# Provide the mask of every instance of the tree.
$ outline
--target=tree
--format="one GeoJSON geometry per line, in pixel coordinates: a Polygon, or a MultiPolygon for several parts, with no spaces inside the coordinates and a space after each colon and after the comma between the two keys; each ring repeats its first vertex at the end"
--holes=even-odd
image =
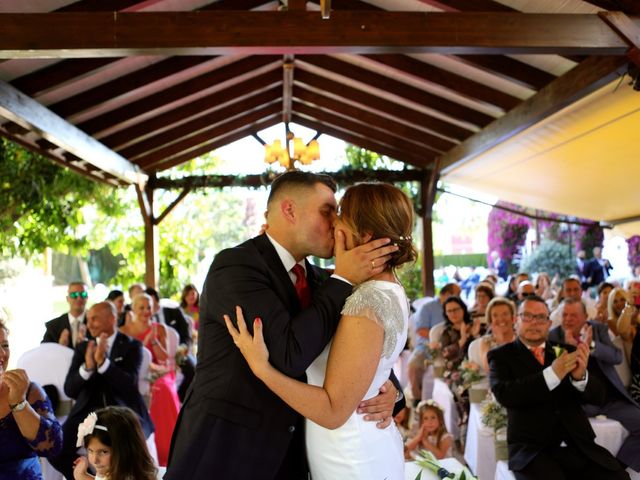
{"type": "Polygon", "coordinates": [[[0,138],[0,201],[3,207],[0,217],[0,253],[3,258],[18,256],[29,258],[50,246],[67,253],[75,254],[79,253],[86,254],[90,246],[87,237],[87,232],[80,227],[85,223],[84,207],[91,205],[95,210],[108,217],[117,217],[123,214],[126,210],[120,199],[118,189],[92,181],[37,154],[33,153],[6,139],[0,138]]]}
{"type": "Polygon", "coordinates": [[[566,278],[575,272],[575,264],[571,254],[569,246],[560,243],[552,240],[544,240],[530,255],[522,259],[520,270],[524,272],[531,273],[547,272],[552,277],[557,274],[560,278],[566,278]]]}

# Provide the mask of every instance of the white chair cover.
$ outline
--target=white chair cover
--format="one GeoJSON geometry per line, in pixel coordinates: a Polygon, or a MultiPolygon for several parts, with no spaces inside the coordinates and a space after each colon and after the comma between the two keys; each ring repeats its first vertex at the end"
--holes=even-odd
{"type": "Polygon", "coordinates": [[[625,388],[629,387],[631,380],[631,373],[629,364],[625,352],[624,343],[622,339],[617,335],[612,341],[612,342],[622,353],[623,358],[621,363],[615,366],[615,368],[625,388]]]}
{"type": "MultiPolygon", "coordinates": [[[[56,387],[58,391],[60,403],[56,413],[57,418],[62,424],[71,407],[71,399],[64,393],[64,382],[72,361],[74,350],[56,343],[43,343],[37,347],[24,353],[17,361],[17,367],[26,371],[30,380],[36,382],[41,386],[52,385],[56,387]]],[[[46,458],[40,458],[44,480],[63,480],[63,475],[54,469],[46,458]]]]}
{"type": "Polygon", "coordinates": [[[432,328],[431,329],[429,333],[429,338],[430,342],[440,342],[441,337],[445,328],[445,322],[441,322],[432,328]]]}
{"type": "Polygon", "coordinates": [[[142,360],[139,371],[138,382],[139,391],[143,398],[147,399],[150,393],[149,371],[149,367],[152,360],[152,353],[145,347],[143,347],[143,353],[142,360]]]}
{"type": "Polygon", "coordinates": [[[484,373],[486,373],[482,367],[482,363],[480,355],[480,351],[481,343],[483,340],[481,336],[471,342],[469,346],[468,353],[468,359],[473,362],[480,366],[484,373]]]}
{"type": "Polygon", "coordinates": [[[169,358],[174,359],[176,354],[178,345],[180,340],[178,332],[171,326],[165,325],[166,330],[167,334],[167,342],[169,358]]]}

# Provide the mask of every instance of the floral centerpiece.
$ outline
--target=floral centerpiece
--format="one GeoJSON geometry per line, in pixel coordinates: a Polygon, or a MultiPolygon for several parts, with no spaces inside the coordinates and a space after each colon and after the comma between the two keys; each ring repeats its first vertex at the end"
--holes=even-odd
{"type": "Polygon", "coordinates": [[[447,371],[446,376],[450,388],[454,395],[459,398],[462,397],[465,391],[469,390],[472,385],[484,378],[479,365],[473,361],[465,360],[458,366],[457,370],[447,371]]]}
{"type": "Polygon", "coordinates": [[[427,367],[429,364],[433,365],[433,371],[434,377],[442,378],[444,372],[445,362],[442,353],[442,346],[440,342],[430,342],[425,345],[426,351],[426,356],[425,363],[427,367]]]}
{"type": "MultiPolygon", "coordinates": [[[[416,459],[416,464],[420,466],[422,469],[426,469],[432,471],[441,479],[468,480],[477,480],[477,478],[468,473],[464,470],[459,474],[457,475],[444,468],[432,453],[423,449],[418,452],[416,459]]],[[[420,471],[414,480],[421,480],[422,476],[422,471],[420,471]]]]}
{"type": "Polygon", "coordinates": [[[488,427],[494,429],[496,460],[508,460],[508,454],[506,438],[506,429],[508,421],[507,411],[495,398],[492,394],[489,399],[484,405],[482,409],[482,422],[488,427]]]}

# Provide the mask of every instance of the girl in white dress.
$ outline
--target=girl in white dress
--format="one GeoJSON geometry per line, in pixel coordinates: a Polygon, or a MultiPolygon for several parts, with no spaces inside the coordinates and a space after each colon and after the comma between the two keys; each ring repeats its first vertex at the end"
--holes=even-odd
{"type": "Polygon", "coordinates": [[[400,247],[388,262],[385,271],[356,287],[344,306],[341,319],[333,340],[307,370],[308,384],[285,376],[268,363],[268,351],[263,340],[261,323],[258,318],[253,323],[254,337],[248,332],[240,307],[236,308],[238,330],[233,325],[229,317],[225,316],[227,327],[255,375],[290,406],[306,418],[306,439],[307,455],[313,480],[358,479],[400,480],[404,478],[403,441],[394,423],[383,429],[377,428],[375,423],[364,421],[362,415],[355,413],[360,401],[376,396],[381,386],[389,377],[392,368],[406,342],[409,309],[407,298],[394,272],[395,268],[417,257],[410,238],[413,225],[413,210],[411,202],[402,191],[391,185],[379,183],[363,183],[348,188],[340,203],[341,212],[334,228],[344,231],[348,249],[378,238],[390,238],[400,247]]]}
{"type": "Polygon", "coordinates": [[[407,441],[405,445],[410,458],[414,457],[418,450],[422,449],[429,451],[438,459],[452,457],[452,449],[454,440],[452,435],[447,432],[442,408],[432,400],[427,400],[420,402],[417,409],[420,420],[420,427],[415,437],[407,441]]]}

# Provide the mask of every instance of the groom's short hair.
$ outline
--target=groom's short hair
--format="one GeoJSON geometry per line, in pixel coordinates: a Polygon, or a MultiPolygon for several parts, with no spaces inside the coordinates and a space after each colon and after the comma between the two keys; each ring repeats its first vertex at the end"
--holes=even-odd
{"type": "Polygon", "coordinates": [[[281,192],[285,192],[291,189],[305,188],[313,188],[316,184],[320,183],[328,187],[335,193],[337,190],[337,186],[334,180],[328,175],[320,173],[305,172],[297,170],[292,170],[284,173],[275,178],[272,182],[268,199],[268,205],[281,192]]]}

